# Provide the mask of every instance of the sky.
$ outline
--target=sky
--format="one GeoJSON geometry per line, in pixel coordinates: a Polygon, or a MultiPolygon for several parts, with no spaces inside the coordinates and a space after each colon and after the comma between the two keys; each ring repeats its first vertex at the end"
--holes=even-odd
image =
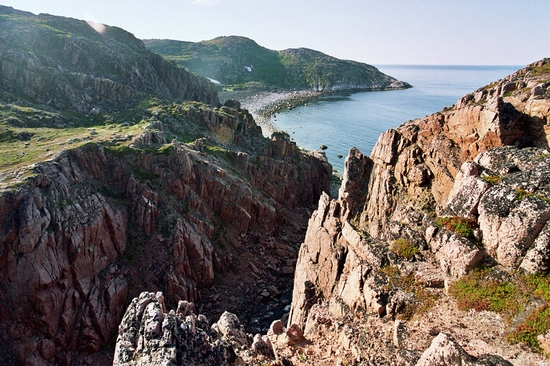
{"type": "Polygon", "coordinates": [[[494,65],[525,65],[550,56],[550,0],[315,0],[78,0],[0,0],[0,4],[35,13],[46,13],[102,23],[123,28],[141,39],[171,39],[197,42],[221,36],[239,35],[254,39],[259,45],[275,50],[304,47],[314,49],[338,58],[354,60],[376,65],[393,64],[494,65]]]}

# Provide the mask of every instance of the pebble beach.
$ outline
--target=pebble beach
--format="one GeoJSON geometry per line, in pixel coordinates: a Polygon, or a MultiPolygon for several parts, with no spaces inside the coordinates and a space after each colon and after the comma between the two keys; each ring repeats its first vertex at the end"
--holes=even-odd
{"type": "Polygon", "coordinates": [[[313,91],[303,90],[301,91],[288,91],[272,92],[268,91],[256,92],[230,92],[220,93],[220,98],[222,101],[231,99],[239,101],[242,107],[248,110],[254,116],[256,123],[262,127],[265,136],[269,136],[273,132],[279,129],[272,123],[271,117],[277,113],[287,110],[291,110],[297,106],[307,104],[307,102],[320,96],[322,93],[313,91]]]}

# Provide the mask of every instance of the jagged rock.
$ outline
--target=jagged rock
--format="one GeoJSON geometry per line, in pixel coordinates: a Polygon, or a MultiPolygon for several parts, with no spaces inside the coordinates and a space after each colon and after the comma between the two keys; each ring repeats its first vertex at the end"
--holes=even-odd
{"type": "Polygon", "coordinates": [[[517,268],[526,252],[533,244],[545,223],[550,219],[550,205],[538,199],[517,199],[517,191],[509,186],[498,186],[490,190],[481,200],[479,210],[479,225],[483,233],[484,243],[488,253],[496,258],[502,265],[517,268]]]}
{"type": "Polygon", "coordinates": [[[144,292],[137,298],[133,299],[125,314],[119,327],[113,365],[119,366],[160,365],[180,365],[184,364],[205,365],[217,364],[222,365],[233,365],[238,359],[228,341],[209,329],[207,320],[203,315],[187,314],[188,306],[178,304],[178,312],[171,311],[167,313],[164,303],[164,299],[161,293],[148,293],[144,292]],[[185,309],[186,313],[180,313],[179,309],[185,309]]]}
{"type": "MultiPolygon", "coordinates": [[[[478,221],[483,235],[483,243],[489,254],[493,256],[498,262],[506,266],[517,268],[529,250],[532,249],[545,224],[550,218],[550,205],[547,201],[550,188],[545,177],[550,175],[546,155],[546,150],[509,148],[505,148],[488,151],[478,157],[477,161],[485,167],[499,174],[500,183],[490,188],[480,200],[478,221]]],[[[534,260],[537,252],[539,265],[543,265],[543,254],[547,245],[543,244],[544,240],[537,242],[537,249],[533,249],[527,262],[525,266],[534,271],[536,266],[527,263],[534,260]]]]}
{"type": "Polygon", "coordinates": [[[493,355],[483,355],[477,358],[468,354],[448,335],[444,333],[440,333],[432,342],[431,346],[424,352],[416,364],[416,366],[449,365],[473,365],[495,366],[499,365],[504,366],[511,366],[512,364],[499,356],[493,355]]]}
{"type": "MultiPolygon", "coordinates": [[[[92,144],[64,152],[55,160],[35,166],[36,175],[12,190],[3,191],[0,197],[1,252],[0,265],[4,269],[1,279],[0,324],[0,334],[17,353],[20,361],[47,364],[66,363],[71,354],[94,353],[107,344],[120,321],[127,294],[134,295],[141,283],[164,292],[170,304],[182,300],[197,301],[200,289],[212,287],[215,273],[229,269],[237,261],[220,247],[236,247],[249,253],[255,242],[241,244],[237,238],[247,238],[250,233],[261,232],[263,237],[272,237],[285,222],[290,210],[315,202],[323,190],[328,191],[331,169],[325,157],[293,150],[291,159],[272,157],[271,142],[263,140],[252,119],[248,129],[240,118],[224,116],[228,120],[232,118],[240,121],[233,135],[263,141],[264,145],[248,150],[249,159],[243,159],[239,166],[228,168],[215,160],[176,141],[167,146],[167,155],[130,149],[128,154],[119,155],[100,145],[92,144]],[[239,178],[225,170],[239,168],[239,178]],[[298,183],[298,176],[312,184],[298,183]]],[[[171,127],[163,123],[163,134],[171,127]]]]}
{"type": "Polygon", "coordinates": [[[538,273],[546,273],[550,272],[550,223],[547,222],[535,240],[531,248],[528,249],[519,267],[526,272],[535,274],[538,273]]]}
{"type": "Polygon", "coordinates": [[[251,347],[254,352],[259,355],[263,355],[272,358],[274,357],[274,353],[272,345],[270,340],[268,336],[261,336],[260,334],[256,334],[253,339],[252,345],[251,347]]]}
{"type": "Polygon", "coordinates": [[[220,334],[228,339],[233,343],[237,345],[237,347],[244,346],[248,347],[250,343],[242,325],[236,315],[226,311],[222,315],[216,324],[213,325],[213,329],[214,329],[220,334]]]}
{"type": "Polygon", "coordinates": [[[472,161],[468,161],[463,163],[459,172],[455,178],[453,188],[449,195],[448,202],[445,209],[440,215],[443,216],[476,217],[478,213],[478,208],[479,202],[484,193],[490,188],[490,184],[481,179],[480,166],[472,161]]]}
{"type": "MultiPolygon", "coordinates": [[[[324,325],[316,321],[319,307],[324,307],[327,313],[341,324],[368,317],[368,322],[377,317],[396,316],[403,308],[413,308],[416,300],[400,281],[409,281],[413,274],[416,286],[440,288],[451,283],[481,264],[498,262],[508,269],[520,269],[534,273],[548,271],[548,231],[550,187],[549,150],[524,146],[547,146],[550,129],[544,126],[549,114],[548,101],[542,102],[538,95],[547,95],[544,78],[529,73],[530,68],[539,66],[531,65],[507,78],[459,100],[456,107],[405,124],[380,136],[370,158],[352,148],[346,160],[343,180],[338,199],[322,196],[309,222],[306,238],[300,250],[296,270],[292,305],[288,323],[303,326],[306,336],[314,336],[324,325]],[[464,237],[436,224],[435,216],[453,216],[471,219],[480,226],[464,237]],[[398,253],[394,243],[398,239],[413,252],[408,259],[398,253]],[[535,93],[523,85],[539,86],[535,93]],[[529,107],[536,101],[536,112],[529,107]]],[[[464,364],[509,364],[497,356],[472,357],[451,345],[448,354],[442,356],[464,364]]],[[[353,339],[346,335],[335,340],[344,349],[353,349],[353,339]]],[[[443,360],[428,361],[430,350],[418,364],[443,364],[443,360]]],[[[438,341],[450,345],[450,341],[446,338],[437,341],[432,348],[439,349],[438,341]]],[[[403,364],[415,364],[412,356],[403,364]]],[[[544,59],[540,64],[547,65],[550,60],[544,59]]],[[[368,334],[376,334],[371,328],[368,334]]]]}
{"type": "Polygon", "coordinates": [[[427,238],[435,257],[439,260],[441,269],[450,279],[455,280],[464,275],[477,266],[483,261],[486,255],[483,251],[478,248],[468,239],[458,235],[448,230],[441,228],[433,238],[427,238]]]}

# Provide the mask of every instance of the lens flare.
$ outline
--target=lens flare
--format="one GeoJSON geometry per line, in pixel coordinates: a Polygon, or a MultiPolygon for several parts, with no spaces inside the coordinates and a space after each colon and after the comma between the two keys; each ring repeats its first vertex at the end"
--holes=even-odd
{"type": "Polygon", "coordinates": [[[86,21],[87,24],[97,32],[101,34],[103,34],[105,33],[107,28],[104,24],[91,21],[86,21]]]}

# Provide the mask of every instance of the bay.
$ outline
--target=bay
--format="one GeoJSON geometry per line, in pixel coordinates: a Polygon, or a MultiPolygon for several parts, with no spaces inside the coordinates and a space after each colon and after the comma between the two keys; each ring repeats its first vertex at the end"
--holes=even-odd
{"type": "Polygon", "coordinates": [[[279,113],[271,118],[271,122],[277,129],[286,131],[299,146],[308,150],[320,149],[320,145],[327,145],[326,154],[336,173],[343,174],[344,160],[351,147],[355,147],[365,154],[369,155],[380,134],[388,129],[397,127],[407,121],[432,114],[455,104],[459,98],[514,72],[524,66],[508,66],[406,65],[378,65],[379,70],[400,80],[409,82],[414,87],[406,90],[327,94],[291,110],[279,113]]]}

